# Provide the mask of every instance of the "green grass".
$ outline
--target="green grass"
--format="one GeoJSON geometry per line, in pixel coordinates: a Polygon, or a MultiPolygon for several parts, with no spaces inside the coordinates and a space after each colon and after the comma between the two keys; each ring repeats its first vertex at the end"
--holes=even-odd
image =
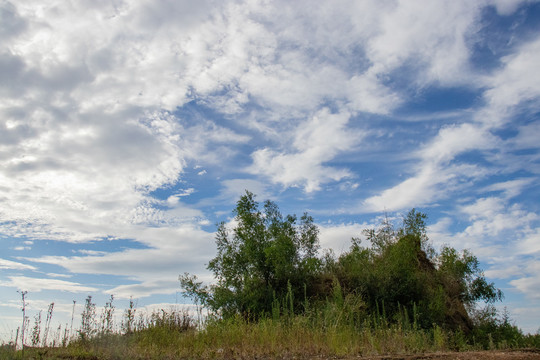
{"type": "MultiPolygon", "coordinates": [[[[506,326],[487,328],[475,335],[448,331],[436,325],[429,329],[421,329],[406,317],[390,324],[383,316],[367,316],[361,309],[361,303],[355,298],[346,298],[340,303],[327,302],[307,311],[304,315],[290,315],[285,311],[275,312],[272,317],[263,318],[258,321],[247,321],[240,316],[228,319],[208,318],[202,323],[196,321],[185,311],[157,311],[147,316],[133,316],[136,310],[132,307],[124,312],[122,324],[112,324],[110,314],[114,309],[110,300],[100,317],[95,310],[95,304],[88,300],[86,306],[84,326],[77,330],[67,341],[53,340],[47,346],[31,347],[17,350],[9,345],[0,346],[0,359],[86,359],[90,360],[113,359],[182,359],[283,358],[314,356],[335,357],[366,355],[412,354],[437,352],[540,347],[540,335],[524,335],[506,326]]],[[[40,343],[37,338],[33,343],[40,343]]]]}
{"type": "MultiPolygon", "coordinates": [[[[431,352],[477,350],[482,349],[459,341],[456,336],[437,327],[431,330],[407,330],[395,325],[377,328],[366,327],[358,329],[347,326],[338,326],[327,328],[318,326],[308,318],[299,316],[286,321],[266,319],[255,323],[250,323],[239,318],[227,320],[209,321],[203,330],[174,328],[160,325],[139,330],[129,335],[121,334],[98,335],[88,340],[76,340],[64,347],[34,349],[26,348],[24,358],[29,359],[157,359],[195,358],[216,359],[265,357],[270,358],[282,358],[303,357],[307,355],[331,357],[366,355],[409,354],[431,352]]],[[[0,355],[0,359],[23,359],[22,351],[6,351],[5,356],[0,355]]]]}

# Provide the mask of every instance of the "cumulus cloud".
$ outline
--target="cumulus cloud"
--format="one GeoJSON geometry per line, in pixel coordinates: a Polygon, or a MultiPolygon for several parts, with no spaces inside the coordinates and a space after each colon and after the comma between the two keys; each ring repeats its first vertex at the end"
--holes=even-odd
{"type": "Polygon", "coordinates": [[[25,30],[27,23],[25,19],[20,16],[16,7],[9,1],[3,0],[0,4],[0,35],[5,41],[9,41],[13,37],[25,30]]]}
{"type": "Polygon", "coordinates": [[[475,18],[480,15],[482,2],[458,1],[441,3],[397,1],[396,6],[386,8],[380,19],[380,32],[370,40],[367,48],[370,60],[375,64],[371,70],[377,73],[388,73],[395,69],[404,65],[416,66],[424,70],[416,80],[421,85],[433,82],[439,82],[447,86],[462,83],[469,83],[471,75],[468,71],[469,48],[466,39],[474,23],[475,18]]]}
{"type": "Polygon", "coordinates": [[[534,39],[520,45],[514,54],[506,56],[502,59],[503,66],[502,70],[494,74],[487,82],[489,89],[485,92],[484,97],[487,104],[485,108],[477,114],[477,119],[494,127],[498,127],[504,125],[513,113],[525,110],[531,106],[538,111],[537,106],[531,100],[540,98],[540,75],[534,70],[537,62],[540,61],[540,39],[534,39]]]}
{"type": "Polygon", "coordinates": [[[320,224],[320,243],[322,249],[333,249],[338,255],[344,251],[348,251],[351,245],[351,239],[354,237],[358,237],[362,235],[362,230],[369,227],[365,224],[352,223],[348,224],[320,224]]]}
{"type": "Polygon", "coordinates": [[[529,255],[533,255],[537,256],[540,255],[540,228],[533,229],[527,231],[525,235],[523,240],[519,244],[517,249],[520,254],[529,255]]]}
{"type": "Polygon", "coordinates": [[[536,300],[540,298],[540,291],[536,290],[540,288],[540,275],[538,275],[540,269],[538,265],[538,261],[532,261],[527,264],[527,273],[530,275],[523,277],[510,281],[510,284],[529,297],[536,300]]]}
{"type": "Polygon", "coordinates": [[[112,220],[118,224],[129,223],[131,210],[144,205],[146,192],[175,181],[183,166],[180,151],[170,133],[160,134],[164,124],[172,120],[158,116],[147,120],[147,125],[136,122],[123,123],[113,118],[105,122],[92,123],[40,126],[36,130],[41,134],[35,139],[23,141],[9,149],[15,156],[3,161],[5,171],[0,176],[4,197],[8,198],[1,212],[4,219],[31,223],[30,227],[19,226],[13,231],[31,236],[33,226],[54,227],[46,231],[64,240],[91,239],[108,234],[100,232],[99,227],[110,225],[112,220]]]}
{"type": "Polygon", "coordinates": [[[4,205],[0,214],[7,222],[3,227],[5,233],[11,235],[74,241],[88,241],[116,233],[115,229],[134,223],[154,223],[162,218],[191,218],[200,214],[175,207],[166,214],[156,210],[156,203],[148,196],[148,192],[177,181],[185,166],[185,159],[198,156],[209,142],[246,141],[230,130],[206,123],[185,127],[180,124],[180,120],[167,111],[183,104],[188,87],[182,75],[182,44],[189,40],[190,29],[199,25],[209,18],[210,3],[201,2],[185,11],[186,4],[163,2],[157,7],[141,1],[129,4],[95,3],[90,8],[82,4],[64,4],[51,2],[44,6],[36,6],[32,1],[21,4],[2,3],[2,32],[9,32],[15,40],[3,44],[0,59],[2,83],[0,94],[5,97],[0,108],[2,118],[0,136],[2,153],[10,155],[0,158],[4,169],[0,175],[0,188],[4,205]],[[173,40],[167,36],[170,32],[180,34],[173,40]],[[198,133],[199,139],[189,137],[198,133]]]}
{"type": "Polygon", "coordinates": [[[461,249],[470,249],[478,256],[480,260],[488,264],[486,275],[492,279],[511,279],[510,285],[532,299],[539,296],[538,287],[533,286],[538,279],[536,266],[540,249],[538,245],[539,234],[538,227],[540,215],[522,208],[519,204],[511,202],[511,198],[504,195],[500,197],[487,197],[478,199],[458,207],[456,217],[469,224],[461,231],[457,232],[450,230],[454,225],[450,218],[444,218],[429,228],[430,238],[439,246],[445,244],[461,249]]]}
{"type": "Polygon", "coordinates": [[[350,118],[350,113],[341,113],[333,114],[327,109],[323,109],[308,120],[298,126],[291,140],[295,152],[278,152],[267,148],[258,150],[253,153],[253,165],[249,171],[256,174],[264,174],[270,177],[273,182],[281,184],[287,187],[291,186],[302,187],[308,192],[319,190],[321,183],[340,180],[352,176],[347,169],[339,169],[325,166],[324,163],[331,160],[341,152],[349,150],[360,143],[364,135],[364,133],[347,131],[346,126],[350,118]]]}
{"type": "MultiPolygon", "coordinates": [[[[51,223],[41,217],[60,207],[77,212],[98,208],[102,218],[112,217],[102,187],[116,190],[108,197],[126,205],[118,213],[139,206],[147,200],[141,189],[150,190],[176,181],[184,169],[186,158],[206,157],[207,161],[218,162],[205,150],[208,143],[248,142],[250,138],[207,122],[187,130],[162,109],[172,110],[194,98],[203,98],[205,103],[225,113],[241,113],[248,102],[252,101],[263,107],[275,107],[280,114],[294,114],[284,118],[294,122],[291,143],[278,150],[268,147],[253,151],[250,172],[267,176],[274,182],[287,186],[301,186],[308,192],[317,191],[323,183],[338,181],[351,176],[349,169],[323,165],[343,152],[352,149],[363,136],[357,132],[352,140],[349,118],[359,111],[386,114],[400,103],[402,96],[384,83],[384,76],[411,59],[423,58],[429,73],[440,73],[443,67],[448,78],[429,74],[429,81],[455,79],[456,69],[464,70],[467,53],[464,38],[480,8],[465,2],[433,8],[401,2],[396,5],[373,3],[360,5],[345,1],[339,6],[321,8],[297,4],[227,3],[218,6],[210,2],[201,2],[185,11],[186,4],[161,1],[158,6],[140,1],[128,4],[95,4],[89,9],[80,4],[63,7],[53,3],[37,11],[31,2],[16,6],[6,2],[4,13],[18,39],[2,57],[2,68],[17,86],[4,89],[9,100],[0,110],[5,118],[6,139],[19,139],[8,151],[21,154],[7,163],[8,175],[28,183],[20,198],[31,192],[54,194],[61,187],[69,190],[62,198],[46,199],[34,206],[32,222],[51,223]],[[322,110],[306,122],[295,116],[302,110],[316,108],[327,97],[343,103],[344,112],[328,115],[322,110]],[[205,135],[201,142],[182,138],[184,133],[205,135]],[[295,18],[299,8],[310,10],[303,17],[295,18]],[[78,169],[80,174],[63,173],[63,169],[78,169]],[[75,198],[83,189],[89,195],[85,198],[75,198]],[[435,44],[441,53],[429,56],[435,44]],[[328,61],[343,54],[341,62],[328,61]],[[279,11],[289,22],[274,16],[279,11]],[[446,64],[449,58],[456,59],[456,64],[446,64]],[[356,58],[356,64],[347,61],[351,57],[356,58]],[[375,16],[366,16],[368,8],[375,16]]],[[[68,234],[72,223],[58,230],[68,234]]],[[[230,147],[220,147],[220,153],[231,152],[230,147]]],[[[24,207],[16,197],[14,209],[24,207]]],[[[64,212],[54,217],[64,218],[64,212]]],[[[100,236],[93,233],[86,238],[100,236]]]]}

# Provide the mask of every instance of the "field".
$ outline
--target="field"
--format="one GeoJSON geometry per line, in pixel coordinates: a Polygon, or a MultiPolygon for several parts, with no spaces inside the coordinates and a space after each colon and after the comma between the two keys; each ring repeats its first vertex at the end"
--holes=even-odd
{"type": "Polygon", "coordinates": [[[76,359],[80,360],[133,359],[352,359],[540,359],[540,336],[512,333],[513,338],[502,338],[495,333],[486,335],[487,342],[458,332],[447,331],[435,325],[432,329],[417,329],[414,323],[388,323],[382,318],[365,319],[361,324],[351,320],[347,312],[331,306],[325,312],[313,312],[308,315],[284,316],[275,319],[267,318],[254,322],[238,317],[229,319],[207,318],[202,322],[189,315],[187,311],[156,311],[151,314],[144,314],[133,307],[123,312],[121,324],[112,323],[114,308],[110,302],[99,315],[92,302],[88,301],[84,312],[81,326],[66,339],[49,339],[47,344],[43,344],[43,335],[48,330],[33,326],[27,331],[24,350],[19,337],[16,350],[13,342],[6,344],[0,348],[0,359],[76,359]]]}

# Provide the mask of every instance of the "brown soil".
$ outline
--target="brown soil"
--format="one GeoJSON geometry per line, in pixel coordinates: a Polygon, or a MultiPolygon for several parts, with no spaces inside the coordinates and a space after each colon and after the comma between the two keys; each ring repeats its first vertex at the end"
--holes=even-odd
{"type": "Polygon", "coordinates": [[[354,359],[363,360],[425,360],[429,359],[440,360],[501,360],[505,359],[518,360],[523,360],[540,359],[540,349],[524,349],[526,350],[490,351],[460,352],[437,353],[410,355],[399,355],[355,357],[344,359],[345,360],[350,360],[354,359]]]}

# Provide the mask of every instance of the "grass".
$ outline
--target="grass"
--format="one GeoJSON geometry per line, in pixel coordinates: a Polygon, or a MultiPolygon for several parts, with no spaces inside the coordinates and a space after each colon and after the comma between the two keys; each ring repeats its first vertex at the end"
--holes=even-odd
{"type": "MultiPolygon", "coordinates": [[[[159,310],[145,316],[136,310],[132,301],[124,312],[121,324],[113,324],[114,315],[113,297],[104,307],[101,314],[97,314],[96,307],[90,296],[85,304],[80,328],[73,333],[67,326],[64,330],[59,329],[53,337],[49,329],[53,306],[49,307],[45,323],[46,329],[41,330],[41,316],[36,316],[31,337],[21,333],[17,350],[13,342],[0,346],[0,359],[86,359],[90,360],[113,359],[174,359],[287,358],[313,356],[336,357],[367,355],[408,354],[434,352],[478,350],[487,348],[498,349],[540,347],[540,335],[516,335],[510,340],[495,333],[483,334],[486,340],[480,343],[462,333],[448,331],[436,325],[429,329],[419,329],[415,322],[409,322],[407,315],[392,324],[380,316],[366,316],[361,310],[361,302],[353,298],[345,298],[340,303],[328,302],[308,311],[303,315],[291,315],[286,311],[274,312],[272,316],[249,322],[240,316],[228,319],[209,317],[202,322],[195,319],[185,310],[159,310]],[[32,344],[25,343],[24,347],[20,348],[21,338],[32,344]],[[52,337],[43,340],[47,334],[52,337]]],[[[23,323],[28,333],[28,320],[23,323]]]]}

